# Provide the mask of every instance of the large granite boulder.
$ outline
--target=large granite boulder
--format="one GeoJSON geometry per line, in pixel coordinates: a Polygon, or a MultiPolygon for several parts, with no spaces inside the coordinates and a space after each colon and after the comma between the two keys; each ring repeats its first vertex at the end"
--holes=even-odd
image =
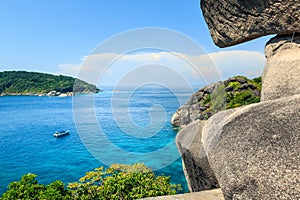
{"type": "Polygon", "coordinates": [[[212,170],[209,164],[206,154],[204,150],[201,142],[202,136],[201,132],[204,125],[205,121],[196,120],[198,121],[193,122],[181,130],[178,134],[176,138],[177,147],[182,157],[183,168],[190,192],[198,192],[198,191],[214,189],[219,187],[218,183],[212,170]]]}
{"type": "Polygon", "coordinates": [[[234,112],[223,111],[214,115],[206,122],[202,132],[202,142],[198,145],[203,145],[204,149],[207,154],[210,165],[220,185],[225,198],[226,199],[300,199],[300,94],[250,105],[241,108],[237,108],[234,112]]]}
{"type": "Polygon", "coordinates": [[[208,170],[216,177],[218,183],[222,190],[225,199],[300,199],[300,88],[300,61],[299,34],[287,36],[278,36],[270,40],[266,47],[267,65],[263,75],[262,102],[216,113],[205,122],[199,122],[188,125],[178,136],[177,140],[179,151],[186,152],[182,155],[187,177],[191,188],[196,187],[201,188],[197,180],[202,184],[208,178],[196,172],[208,170]],[[207,158],[203,156],[203,152],[206,154],[207,158]]]}
{"type": "Polygon", "coordinates": [[[204,17],[208,25],[213,40],[217,46],[222,47],[230,46],[241,43],[263,36],[271,34],[290,34],[300,31],[300,5],[299,1],[287,0],[251,0],[253,1],[245,0],[201,0],[201,6],[204,17]]]}
{"type": "Polygon", "coordinates": [[[263,77],[263,89],[261,99],[263,101],[275,99],[296,94],[300,94],[300,34],[297,34],[293,36],[277,36],[271,39],[267,44],[265,49],[265,53],[267,58],[267,63],[264,70],[263,77]]]}

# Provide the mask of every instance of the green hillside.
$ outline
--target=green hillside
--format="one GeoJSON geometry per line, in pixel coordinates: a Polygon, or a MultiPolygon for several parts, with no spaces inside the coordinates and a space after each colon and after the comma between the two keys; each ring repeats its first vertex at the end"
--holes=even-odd
{"type": "Polygon", "coordinates": [[[60,76],[50,74],[33,72],[19,71],[5,71],[0,73],[0,94],[23,94],[32,95],[41,94],[45,94],[51,91],[54,91],[62,93],[74,92],[77,93],[96,93],[100,91],[96,86],[81,80],[66,76],[58,75],[60,76]],[[72,91],[74,87],[75,91],[72,91]]]}

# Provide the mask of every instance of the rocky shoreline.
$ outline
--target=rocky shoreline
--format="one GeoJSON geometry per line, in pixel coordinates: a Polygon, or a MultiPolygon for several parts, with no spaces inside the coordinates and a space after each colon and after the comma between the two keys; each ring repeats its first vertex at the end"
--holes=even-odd
{"type": "Polygon", "coordinates": [[[64,93],[55,91],[51,91],[47,93],[1,93],[0,96],[36,96],[43,97],[41,96],[55,97],[53,96],[62,97],[66,97],[75,96],[77,94],[94,94],[91,92],[80,93],[68,92],[64,93]]]}

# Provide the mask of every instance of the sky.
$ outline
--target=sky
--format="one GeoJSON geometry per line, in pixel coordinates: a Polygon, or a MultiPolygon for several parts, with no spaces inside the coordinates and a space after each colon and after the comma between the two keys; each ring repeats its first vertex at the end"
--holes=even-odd
{"type": "MultiPolygon", "coordinates": [[[[199,84],[198,79],[192,80],[195,75],[194,68],[183,62],[181,58],[198,61],[193,63],[201,67],[201,79],[208,76],[212,64],[217,69],[218,75],[211,79],[207,78],[204,82],[208,83],[235,75],[245,75],[249,77],[253,77],[261,75],[265,63],[264,52],[264,47],[270,36],[261,38],[242,44],[226,48],[219,48],[213,43],[199,5],[199,0],[97,0],[0,0],[0,71],[11,70],[25,70],[67,75],[80,77],[80,70],[100,67],[105,74],[96,76],[97,83],[105,85],[114,84],[126,78],[128,73],[134,80],[133,75],[141,79],[161,73],[168,81],[173,79],[167,74],[174,69],[178,73],[193,84],[199,84]],[[102,52],[98,51],[102,44],[124,34],[149,27],[160,29],[164,32],[172,31],[197,43],[203,50],[199,55],[195,55],[190,52],[176,52],[171,49],[160,50],[160,43],[149,51],[141,48],[136,52],[132,49],[127,49],[129,53],[121,54],[114,46],[102,52]],[[165,65],[167,70],[158,71],[152,66],[153,74],[138,69],[146,65],[165,65]],[[87,66],[102,59],[112,59],[116,59],[109,67],[99,66],[99,63],[93,66],[87,66]],[[211,64],[206,63],[208,58],[211,64]]],[[[186,46],[185,42],[172,40],[176,46],[186,46]]],[[[119,46],[130,46],[134,38],[124,44],[120,41],[119,46]]],[[[93,78],[83,75],[82,78],[93,83],[93,78]]],[[[146,35],[138,35],[144,39],[151,38],[151,34],[146,35]]],[[[89,70],[90,75],[96,74],[89,70]]],[[[168,40],[167,36],[164,40],[168,40]]]]}

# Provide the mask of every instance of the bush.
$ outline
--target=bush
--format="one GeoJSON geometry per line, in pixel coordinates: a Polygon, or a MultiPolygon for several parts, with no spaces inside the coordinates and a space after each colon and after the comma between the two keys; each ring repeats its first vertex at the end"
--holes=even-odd
{"type": "Polygon", "coordinates": [[[238,82],[230,82],[228,86],[228,87],[232,87],[234,90],[238,90],[240,88],[241,84],[238,82]]]}
{"type": "Polygon", "coordinates": [[[117,199],[115,200],[124,199],[137,199],[145,197],[151,197],[155,196],[175,194],[181,189],[180,185],[174,185],[170,184],[170,177],[162,176],[155,176],[151,169],[142,164],[127,165],[121,164],[114,164],[105,170],[103,167],[97,168],[93,171],[87,172],[85,176],[79,179],[79,182],[69,183],[67,189],[62,181],[55,181],[47,185],[39,184],[36,179],[37,175],[31,174],[24,175],[19,182],[13,182],[9,184],[8,190],[1,196],[0,200],[14,200],[18,199],[27,200],[66,200],[73,199],[88,200],[117,199]]]}
{"type": "Polygon", "coordinates": [[[245,105],[250,105],[248,104],[256,103],[260,102],[260,98],[256,96],[250,91],[243,91],[241,92],[237,92],[233,95],[227,95],[227,102],[228,102],[226,107],[227,109],[234,108],[245,105]]]}
{"type": "Polygon", "coordinates": [[[148,168],[143,164],[126,165],[114,164],[107,169],[105,171],[103,167],[94,169],[96,171],[87,172],[84,177],[80,178],[79,182],[73,183],[69,183],[68,187],[72,192],[72,197],[75,199],[136,199],[147,197],[175,194],[181,189],[180,185],[172,185],[169,183],[170,177],[161,176],[157,176],[148,168]]]}
{"type": "Polygon", "coordinates": [[[65,190],[64,185],[61,181],[56,181],[52,183],[51,183],[47,186],[38,183],[36,179],[37,175],[33,174],[27,174],[22,176],[21,180],[18,182],[13,182],[9,184],[8,188],[9,190],[2,195],[0,199],[3,200],[14,200],[18,199],[27,200],[40,200],[45,199],[50,200],[54,200],[58,199],[62,200],[71,199],[69,195],[69,192],[65,190]]]}

